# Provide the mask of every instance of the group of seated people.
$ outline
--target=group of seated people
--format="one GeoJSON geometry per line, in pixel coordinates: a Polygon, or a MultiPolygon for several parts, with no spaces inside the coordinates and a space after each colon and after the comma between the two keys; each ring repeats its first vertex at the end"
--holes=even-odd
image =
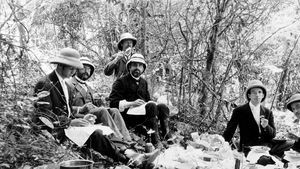
{"type": "MultiPolygon", "coordinates": [[[[34,93],[37,97],[41,92],[46,91],[50,94],[39,98],[38,102],[45,102],[50,103],[41,110],[51,111],[57,116],[63,116],[69,119],[69,126],[87,126],[91,124],[102,124],[110,127],[114,131],[113,138],[104,136],[100,130],[96,130],[90,137],[86,144],[102,154],[112,158],[113,160],[126,163],[133,157],[125,151],[116,146],[112,140],[116,139],[126,142],[133,142],[128,129],[135,129],[143,134],[147,135],[147,130],[151,129],[155,132],[150,135],[149,139],[156,148],[162,147],[161,140],[170,138],[169,127],[169,109],[166,104],[161,104],[151,101],[147,81],[141,76],[147,67],[143,55],[136,53],[124,59],[124,51],[136,44],[136,40],[131,34],[125,33],[118,43],[118,47],[121,51],[115,57],[105,68],[105,75],[111,75],[115,70],[115,78],[109,97],[109,107],[105,107],[97,103],[93,96],[93,89],[85,82],[94,74],[95,66],[88,57],[81,57],[77,50],[70,48],[65,48],[61,50],[59,55],[54,58],[50,63],[57,64],[55,70],[38,81],[34,89],[34,93]],[[145,113],[141,115],[131,115],[127,113],[130,108],[136,107],[145,105],[145,113]],[[145,126],[146,130],[142,130],[145,126]]],[[[248,154],[250,146],[261,145],[271,147],[270,154],[282,157],[285,151],[292,149],[300,151],[300,143],[299,138],[291,133],[290,137],[296,141],[278,140],[274,139],[276,135],[273,112],[262,105],[262,103],[266,98],[267,92],[266,88],[260,80],[252,80],[249,83],[245,93],[247,103],[234,109],[230,120],[223,134],[226,141],[231,142],[238,126],[239,127],[240,139],[238,149],[248,154]]],[[[300,120],[300,94],[294,94],[287,103],[287,108],[294,113],[300,120]]],[[[151,156],[154,154],[146,154],[136,161],[140,164],[146,156],[151,156]]],[[[57,138],[63,141],[66,137],[63,132],[57,138]]]]}
{"type": "MultiPolygon", "coordinates": [[[[154,151],[154,153],[138,156],[116,146],[113,140],[118,140],[126,142],[133,141],[129,133],[128,129],[135,129],[140,128],[145,130],[136,130],[142,134],[148,136],[147,132],[151,129],[155,132],[149,136],[149,141],[151,141],[156,148],[161,148],[161,139],[167,139],[169,134],[168,120],[169,118],[169,108],[164,104],[158,104],[150,100],[150,95],[148,89],[147,81],[141,77],[147,66],[143,56],[137,53],[133,54],[126,64],[128,73],[121,77],[115,80],[109,97],[110,103],[110,107],[103,107],[99,105],[95,105],[95,101],[93,97],[93,92],[90,86],[86,82],[93,74],[95,67],[88,57],[81,57],[77,50],[70,48],[65,48],[60,51],[60,54],[50,62],[57,65],[55,70],[38,81],[34,88],[34,92],[36,96],[46,91],[50,94],[38,98],[38,102],[46,102],[50,104],[40,110],[53,112],[57,116],[63,116],[69,119],[69,126],[87,126],[91,124],[96,124],[101,123],[111,128],[114,132],[113,137],[108,137],[103,135],[101,130],[96,130],[89,138],[86,142],[87,146],[111,158],[115,161],[126,163],[134,156],[138,165],[149,156],[156,155],[158,151],[154,151]],[[145,104],[145,110],[144,114],[138,115],[129,115],[126,113],[129,108],[140,106],[145,104]]],[[[66,137],[62,129],[62,132],[57,139],[62,140],[66,137]]]]}

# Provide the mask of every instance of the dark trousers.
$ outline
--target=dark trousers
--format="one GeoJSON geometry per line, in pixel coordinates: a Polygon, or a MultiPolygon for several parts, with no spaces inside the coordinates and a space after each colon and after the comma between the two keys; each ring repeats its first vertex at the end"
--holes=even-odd
{"type": "Polygon", "coordinates": [[[300,152],[300,139],[298,139],[294,144],[292,148],[294,150],[298,152],[300,152]]]}
{"type": "Polygon", "coordinates": [[[124,163],[125,164],[127,163],[129,159],[124,155],[120,153],[119,149],[105,136],[103,135],[101,130],[95,130],[94,132],[86,142],[87,146],[92,148],[96,151],[111,158],[115,161],[124,163]]]}
{"type": "Polygon", "coordinates": [[[151,129],[155,131],[155,133],[151,134],[151,140],[153,144],[157,144],[159,140],[159,135],[158,122],[160,122],[161,130],[164,136],[166,133],[166,128],[168,128],[168,126],[165,121],[168,121],[169,115],[169,108],[164,104],[158,104],[150,102],[151,103],[147,103],[145,107],[146,111],[146,115],[129,115],[125,113],[122,113],[124,120],[126,124],[129,129],[136,128],[138,133],[146,135],[147,134],[145,129],[141,129],[144,125],[147,129],[147,130],[151,129]]]}
{"type": "MultiPolygon", "coordinates": [[[[267,143],[263,143],[259,144],[258,145],[270,147],[272,149],[269,151],[270,155],[274,155],[279,157],[282,158],[284,154],[284,152],[290,150],[293,146],[293,142],[285,140],[280,140],[274,139],[267,143]]],[[[243,145],[242,150],[245,154],[247,156],[250,151],[251,146],[244,146],[243,145]]]]}

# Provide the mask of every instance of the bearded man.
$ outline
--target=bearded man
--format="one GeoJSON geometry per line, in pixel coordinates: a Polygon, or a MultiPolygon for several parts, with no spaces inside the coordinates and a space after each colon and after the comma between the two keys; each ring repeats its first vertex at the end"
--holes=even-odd
{"type": "Polygon", "coordinates": [[[169,137],[169,128],[168,124],[169,118],[169,108],[164,104],[157,104],[150,99],[150,93],[149,93],[147,81],[143,78],[141,76],[144,72],[147,66],[143,55],[136,53],[127,61],[126,67],[129,73],[126,75],[116,80],[112,86],[112,90],[109,97],[110,103],[110,107],[118,108],[122,115],[128,128],[135,128],[139,126],[144,126],[148,129],[151,129],[155,131],[151,136],[151,140],[154,145],[157,146],[161,145],[160,142],[158,126],[158,119],[160,123],[160,130],[162,138],[166,138],[169,137]],[[140,114],[128,114],[128,110],[131,108],[135,108],[140,106],[144,106],[144,114],[141,110],[140,114]]]}
{"type": "Polygon", "coordinates": [[[96,124],[101,123],[104,125],[108,126],[114,131],[114,135],[119,139],[130,142],[132,141],[129,132],[121,115],[118,109],[114,108],[110,108],[100,107],[95,103],[95,99],[93,97],[94,92],[91,87],[87,84],[87,80],[93,75],[95,68],[94,64],[90,60],[89,58],[85,57],[81,57],[80,60],[84,67],[76,70],[76,74],[70,79],[67,82],[71,89],[72,93],[72,109],[77,110],[76,117],[82,117],[86,114],[93,114],[97,117],[95,121],[96,124]]]}

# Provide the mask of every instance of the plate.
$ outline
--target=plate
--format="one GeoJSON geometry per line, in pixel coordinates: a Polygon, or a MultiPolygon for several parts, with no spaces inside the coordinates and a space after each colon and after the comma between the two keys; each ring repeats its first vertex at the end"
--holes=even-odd
{"type": "Polygon", "coordinates": [[[270,148],[266,146],[253,146],[252,145],[251,150],[257,153],[266,153],[270,151],[270,148]]]}
{"type": "Polygon", "coordinates": [[[300,158],[300,153],[296,152],[297,151],[289,150],[291,151],[286,151],[285,154],[286,155],[293,158],[300,158]]]}

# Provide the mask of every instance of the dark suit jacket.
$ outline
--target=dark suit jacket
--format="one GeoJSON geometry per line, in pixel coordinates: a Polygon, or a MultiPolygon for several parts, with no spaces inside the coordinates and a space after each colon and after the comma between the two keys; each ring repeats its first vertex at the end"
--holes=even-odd
{"type": "MultiPolygon", "coordinates": [[[[119,78],[127,74],[128,74],[127,68],[126,67],[127,59],[124,57],[122,57],[122,58],[118,60],[115,64],[111,61],[105,66],[104,70],[104,74],[108,76],[112,75],[114,72],[114,76],[117,78],[119,78]]],[[[117,56],[113,56],[113,60],[115,57],[117,56]]]]}
{"type": "MultiPolygon", "coordinates": [[[[110,103],[110,107],[117,108],[119,108],[119,102],[122,100],[130,101],[134,101],[137,99],[141,99],[145,101],[146,102],[150,101],[150,95],[148,89],[148,85],[146,80],[142,78],[139,79],[138,84],[137,84],[135,79],[129,74],[127,74],[127,75],[120,78],[115,81],[113,85],[112,90],[109,97],[110,103]]],[[[127,111],[128,110],[124,111],[126,113],[127,111]]]]}
{"type": "Polygon", "coordinates": [[[93,92],[93,91],[90,86],[86,85],[87,87],[87,91],[83,88],[79,81],[74,77],[71,78],[71,79],[67,81],[67,83],[70,87],[72,92],[72,106],[82,106],[86,104],[87,103],[92,102],[94,105],[93,92]]]}
{"type": "Polygon", "coordinates": [[[260,124],[261,132],[259,132],[258,124],[256,122],[253,116],[252,112],[250,108],[249,103],[247,103],[233,110],[233,113],[231,118],[227,125],[227,127],[223,135],[223,136],[227,142],[231,141],[237,127],[238,126],[239,126],[240,132],[240,147],[245,146],[262,145],[270,143],[273,138],[274,138],[276,134],[276,129],[275,131],[273,112],[268,109],[262,106],[261,107],[260,112],[260,116],[264,116],[269,122],[268,126],[264,129],[260,124]]]}
{"type": "MultiPolygon", "coordinates": [[[[50,106],[47,108],[58,116],[65,115],[67,116],[68,115],[66,99],[64,95],[64,93],[62,87],[56,74],[54,70],[53,72],[52,72],[39,80],[35,86],[34,91],[34,95],[37,95],[39,92],[44,91],[49,91],[50,93],[50,95],[41,99],[38,100],[41,101],[42,101],[50,103],[50,106]]],[[[67,86],[69,94],[69,97],[71,97],[70,87],[68,86],[67,86]]],[[[69,99],[69,105],[71,105],[71,100],[73,99],[69,99]]],[[[71,108],[70,106],[70,110],[72,110],[71,108]]]]}

